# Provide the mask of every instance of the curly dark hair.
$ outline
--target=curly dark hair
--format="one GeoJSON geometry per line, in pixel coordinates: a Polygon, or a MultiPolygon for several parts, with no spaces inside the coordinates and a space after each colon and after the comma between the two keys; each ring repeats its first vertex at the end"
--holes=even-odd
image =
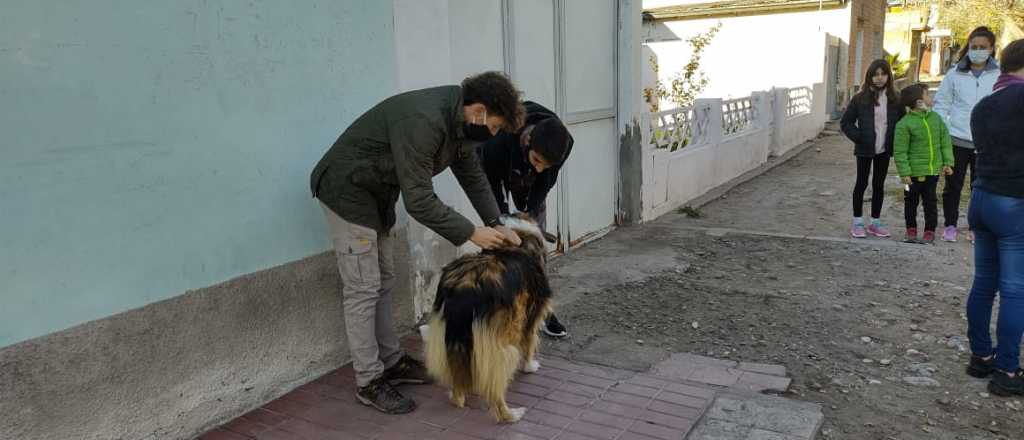
{"type": "Polygon", "coordinates": [[[525,114],[525,110],[521,101],[519,92],[505,73],[496,71],[489,71],[465,78],[461,84],[463,91],[463,102],[466,106],[477,103],[482,103],[490,114],[500,116],[506,120],[505,131],[514,132],[522,127],[525,114]]]}

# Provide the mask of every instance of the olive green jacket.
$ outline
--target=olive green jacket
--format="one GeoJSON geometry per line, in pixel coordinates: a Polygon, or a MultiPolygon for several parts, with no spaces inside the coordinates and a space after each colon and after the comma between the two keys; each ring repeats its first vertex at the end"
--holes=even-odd
{"type": "Polygon", "coordinates": [[[476,227],[471,221],[442,202],[434,192],[432,177],[450,167],[483,221],[491,225],[499,218],[499,210],[475,151],[476,142],[465,139],[462,128],[464,121],[462,91],[460,86],[444,86],[407,92],[386,99],[360,116],[341,135],[316,166],[311,175],[311,193],[345,220],[386,233],[394,226],[396,220],[395,205],[401,194],[407,211],[413,218],[456,245],[461,245],[470,238],[476,227]]]}

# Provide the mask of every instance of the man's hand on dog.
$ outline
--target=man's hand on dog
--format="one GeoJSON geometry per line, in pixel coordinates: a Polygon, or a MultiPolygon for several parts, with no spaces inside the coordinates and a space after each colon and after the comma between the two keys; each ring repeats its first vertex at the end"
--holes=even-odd
{"type": "Polygon", "coordinates": [[[470,237],[470,241],[479,247],[486,250],[494,249],[500,247],[506,243],[507,237],[504,233],[494,228],[483,226],[476,228],[472,236],[470,237]]]}
{"type": "Polygon", "coordinates": [[[505,242],[509,245],[517,247],[521,245],[521,240],[519,236],[513,231],[508,227],[503,225],[499,225],[494,228],[505,235],[505,242]]]}

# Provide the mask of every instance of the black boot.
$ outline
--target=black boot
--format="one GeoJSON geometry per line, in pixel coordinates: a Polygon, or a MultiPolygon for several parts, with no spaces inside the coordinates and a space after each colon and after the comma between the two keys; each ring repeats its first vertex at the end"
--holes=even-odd
{"type": "Polygon", "coordinates": [[[1005,372],[996,369],[992,374],[992,378],[988,385],[988,389],[992,394],[1003,397],[1016,396],[1020,396],[1024,395],[1024,371],[1018,370],[1012,378],[1005,372]]]}
{"type": "Polygon", "coordinates": [[[972,355],[969,364],[966,369],[966,373],[970,376],[977,378],[985,378],[990,376],[995,369],[994,366],[994,356],[993,356],[986,360],[978,356],[972,355]]]}

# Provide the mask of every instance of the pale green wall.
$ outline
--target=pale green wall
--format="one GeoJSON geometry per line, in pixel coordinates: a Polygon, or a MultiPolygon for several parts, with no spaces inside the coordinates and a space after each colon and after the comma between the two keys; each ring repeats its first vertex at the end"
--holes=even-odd
{"type": "Polygon", "coordinates": [[[329,246],[319,209],[308,193],[308,172],[347,124],[375,102],[396,90],[392,1],[335,0],[243,1],[65,1],[5,0],[0,17],[0,347],[327,250],[329,246]]]}

